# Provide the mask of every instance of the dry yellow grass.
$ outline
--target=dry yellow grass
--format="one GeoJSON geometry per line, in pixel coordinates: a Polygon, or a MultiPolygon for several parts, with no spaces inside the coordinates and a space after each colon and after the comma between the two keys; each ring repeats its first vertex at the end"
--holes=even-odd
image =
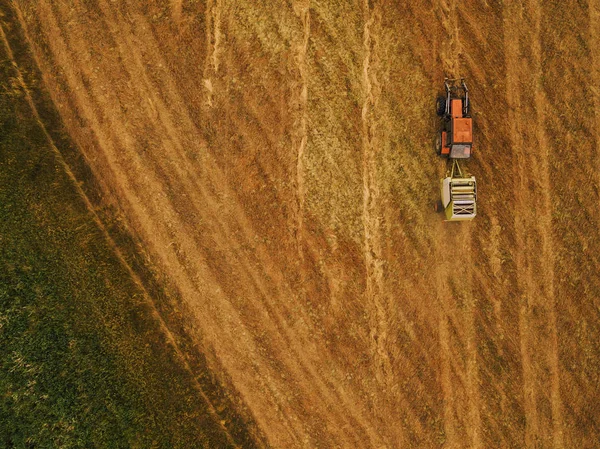
{"type": "Polygon", "coordinates": [[[557,5],[543,1],[462,3],[451,0],[405,4],[389,1],[228,1],[140,2],[17,0],[16,4],[48,86],[69,130],[102,184],[106,197],[119,207],[132,230],[142,239],[157,264],[179,289],[197,326],[197,344],[207,354],[215,372],[236,389],[273,447],[595,447],[598,435],[598,297],[599,105],[598,4],[557,5]],[[473,99],[476,151],[468,169],[479,178],[480,215],[473,223],[445,224],[431,211],[446,164],[435,157],[431,143],[436,127],[433,104],[445,75],[467,77],[473,99]]]}

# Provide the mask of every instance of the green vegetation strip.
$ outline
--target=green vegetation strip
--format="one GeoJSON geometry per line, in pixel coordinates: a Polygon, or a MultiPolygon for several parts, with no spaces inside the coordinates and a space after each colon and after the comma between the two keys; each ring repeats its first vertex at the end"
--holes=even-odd
{"type": "Polygon", "coordinates": [[[132,279],[129,272],[115,254],[48,140],[30,108],[11,60],[2,44],[0,54],[0,447],[166,447],[230,447],[225,433],[195,385],[194,379],[168,342],[143,291],[132,279]]]}

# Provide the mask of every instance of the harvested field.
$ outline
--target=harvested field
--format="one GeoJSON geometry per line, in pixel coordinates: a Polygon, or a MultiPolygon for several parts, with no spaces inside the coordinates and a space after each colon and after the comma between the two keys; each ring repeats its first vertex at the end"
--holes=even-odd
{"type": "Polygon", "coordinates": [[[98,205],[115,207],[189,311],[187,331],[217,377],[248,410],[246,418],[258,426],[257,438],[274,447],[594,448],[600,440],[600,276],[600,164],[600,2],[516,1],[458,2],[451,0],[413,2],[306,0],[291,1],[211,0],[202,1],[14,0],[14,15],[2,22],[6,32],[21,26],[68,133],[81,151],[99,186],[98,205]],[[471,223],[445,223],[431,210],[446,166],[431,149],[437,122],[433,105],[445,75],[468,79],[474,111],[475,155],[468,168],[479,180],[479,216],[471,223]]]}

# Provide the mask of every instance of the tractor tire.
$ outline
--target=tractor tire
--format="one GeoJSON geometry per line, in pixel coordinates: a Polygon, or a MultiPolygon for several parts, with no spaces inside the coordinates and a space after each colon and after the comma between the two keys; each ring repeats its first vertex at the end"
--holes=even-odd
{"type": "Polygon", "coordinates": [[[441,96],[437,98],[436,105],[436,109],[437,115],[441,117],[445,115],[446,107],[446,98],[441,96]]]}
{"type": "Polygon", "coordinates": [[[442,133],[443,132],[439,131],[436,136],[435,145],[434,145],[436,153],[439,155],[443,154],[442,153],[442,133]]]}
{"type": "Polygon", "coordinates": [[[438,200],[434,205],[434,211],[437,213],[441,213],[444,211],[443,204],[441,200],[438,200]]]}

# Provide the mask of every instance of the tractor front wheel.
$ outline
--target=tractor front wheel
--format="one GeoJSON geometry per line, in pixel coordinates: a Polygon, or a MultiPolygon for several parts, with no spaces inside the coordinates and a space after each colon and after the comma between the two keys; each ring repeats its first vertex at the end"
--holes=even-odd
{"type": "Polygon", "coordinates": [[[437,98],[436,105],[436,109],[437,115],[441,117],[445,115],[446,107],[446,98],[440,96],[440,97],[437,98]]]}

